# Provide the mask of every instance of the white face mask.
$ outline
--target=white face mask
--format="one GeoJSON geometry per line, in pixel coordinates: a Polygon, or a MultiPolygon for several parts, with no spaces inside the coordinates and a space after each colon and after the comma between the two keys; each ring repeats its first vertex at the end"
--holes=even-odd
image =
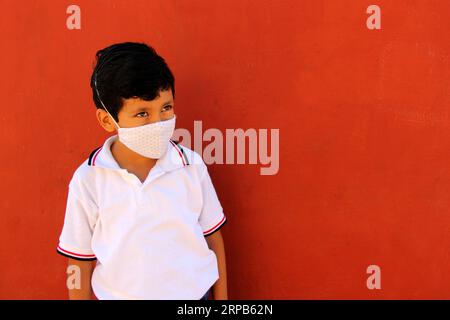
{"type": "Polygon", "coordinates": [[[143,156],[149,158],[157,159],[163,156],[167,150],[169,141],[173,134],[175,126],[175,114],[174,117],[168,120],[148,124],[135,127],[123,128],[119,127],[116,121],[113,119],[118,127],[118,132],[119,140],[130,149],[143,156]]]}
{"type": "Polygon", "coordinates": [[[109,112],[103,103],[98,92],[95,79],[95,85],[98,97],[103,106],[110,116],[118,128],[118,133],[119,141],[133,151],[145,157],[150,158],[157,159],[163,156],[167,150],[170,138],[172,137],[175,127],[176,116],[168,120],[148,124],[135,127],[121,128],[109,112]]]}

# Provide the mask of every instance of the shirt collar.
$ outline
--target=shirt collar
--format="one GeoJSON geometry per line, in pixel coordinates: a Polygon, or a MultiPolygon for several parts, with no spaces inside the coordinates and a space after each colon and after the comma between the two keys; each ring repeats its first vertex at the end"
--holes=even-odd
{"type": "MultiPolygon", "coordinates": [[[[162,157],[157,160],[155,166],[161,169],[162,171],[167,172],[190,165],[184,149],[177,141],[170,139],[168,142],[167,150],[162,157]]],[[[118,139],[118,135],[116,134],[106,139],[102,146],[98,147],[94,150],[91,153],[88,160],[88,165],[95,167],[97,167],[115,170],[127,170],[122,168],[121,168],[113,156],[111,150],[111,146],[114,141],[118,139]]]]}

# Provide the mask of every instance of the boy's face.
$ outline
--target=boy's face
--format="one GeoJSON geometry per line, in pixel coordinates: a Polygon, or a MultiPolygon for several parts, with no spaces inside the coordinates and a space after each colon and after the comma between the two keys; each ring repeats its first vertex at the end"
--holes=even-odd
{"type": "MultiPolygon", "coordinates": [[[[167,120],[171,119],[174,115],[174,101],[171,88],[167,89],[169,90],[160,91],[160,96],[151,101],[146,101],[139,98],[135,98],[123,99],[123,104],[118,114],[118,124],[121,128],[134,127],[156,122],[167,120]]],[[[101,109],[97,109],[97,118],[101,125],[106,131],[111,132],[116,131],[117,128],[113,121],[105,110],[101,109]]]]}

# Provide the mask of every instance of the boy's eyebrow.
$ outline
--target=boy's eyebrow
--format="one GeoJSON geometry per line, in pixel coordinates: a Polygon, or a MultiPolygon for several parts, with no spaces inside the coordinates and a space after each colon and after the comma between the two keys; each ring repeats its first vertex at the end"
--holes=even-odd
{"type": "MultiPolygon", "coordinates": [[[[135,112],[145,111],[149,108],[147,108],[141,106],[137,107],[134,111],[135,112]]],[[[167,101],[161,105],[161,108],[169,104],[172,104],[173,102],[173,100],[168,100],[170,101],[167,101]]]]}

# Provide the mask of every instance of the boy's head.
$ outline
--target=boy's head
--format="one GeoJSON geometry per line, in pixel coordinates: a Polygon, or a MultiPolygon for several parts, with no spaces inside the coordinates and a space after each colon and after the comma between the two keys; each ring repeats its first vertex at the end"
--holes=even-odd
{"type": "Polygon", "coordinates": [[[113,117],[120,127],[133,127],[170,119],[174,113],[173,109],[175,96],[174,77],[165,60],[156,53],[154,49],[144,43],[125,42],[112,45],[100,50],[96,54],[96,64],[91,78],[90,85],[93,91],[93,99],[97,109],[96,115],[99,122],[107,131],[111,132],[117,129],[107,112],[113,117]],[[108,110],[104,110],[103,103],[108,110]]]}

